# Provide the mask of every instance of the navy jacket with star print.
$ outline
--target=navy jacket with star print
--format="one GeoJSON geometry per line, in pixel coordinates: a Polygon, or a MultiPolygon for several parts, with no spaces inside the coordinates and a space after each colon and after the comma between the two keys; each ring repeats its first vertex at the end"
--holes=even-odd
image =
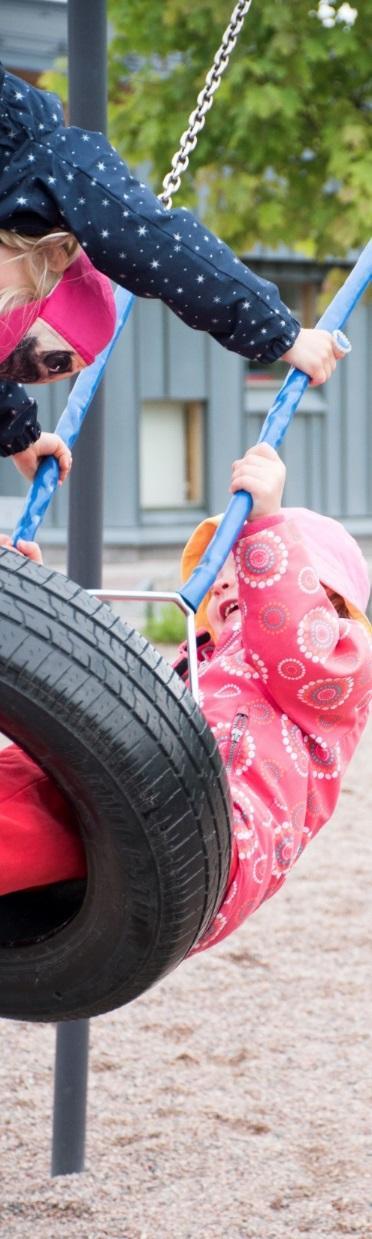
{"type": "Polygon", "coordinates": [[[248,358],[275,361],[293,345],[301,326],[281,301],[276,286],[258,277],[194,217],[187,208],[165,209],[149,189],[137,181],[103,135],[65,126],[62,106],[57,97],[28,84],[0,68],[0,228],[38,236],[58,225],[75,234],[95,267],[137,295],[159,298],[191,327],[209,332],[221,345],[248,358]]]}

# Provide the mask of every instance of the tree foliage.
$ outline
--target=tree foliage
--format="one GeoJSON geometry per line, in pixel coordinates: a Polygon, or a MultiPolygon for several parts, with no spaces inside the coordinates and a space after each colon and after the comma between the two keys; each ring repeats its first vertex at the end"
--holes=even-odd
{"type": "MultiPolygon", "coordinates": [[[[181,200],[193,204],[203,185],[206,223],[242,252],[258,240],[271,245],[286,241],[319,256],[363,244],[371,228],[372,168],[371,141],[372,97],[370,30],[372,23],[372,0],[360,2],[357,20],[351,28],[340,22],[327,29],[310,10],[312,0],[255,0],[195,150],[181,200]]],[[[152,0],[146,7],[143,0],[110,0],[109,11],[116,33],[110,52],[111,133],[129,162],[151,161],[153,186],[159,188],[218,45],[230,15],[232,0],[204,0],[196,5],[187,0],[152,0]]]]}
{"type": "MultiPolygon", "coordinates": [[[[355,0],[359,13],[352,26],[337,20],[329,27],[324,26],[308,0],[255,0],[201,133],[176,202],[197,206],[207,224],[242,253],[258,241],[274,247],[282,242],[319,258],[331,253],[340,255],[365,243],[372,228],[372,165],[371,142],[372,98],[370,31],[372,23],[372,0],[355,0]]],[[[185,0],[109,0],[109,16],[115,33],[109,49],[110,137],[132,167],[145,166],[146,176],[158,193],[167,170],[230,16],[232,0],[202,0],[198,4],[185,0]]],[[[339,0],[332,0],[336,16],[339,0]]]]}

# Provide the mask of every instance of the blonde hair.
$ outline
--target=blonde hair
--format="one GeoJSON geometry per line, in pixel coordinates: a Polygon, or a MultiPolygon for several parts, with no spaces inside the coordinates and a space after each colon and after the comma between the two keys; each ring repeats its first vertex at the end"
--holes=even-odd
{"type": "Polygon", "coordinates": [[[8,312],[19,306],[41,299],[49,294],[64,272],[74,261],[80,248],[79,243],[72,233],[56,229],[40,237],[34,237],[0,229],[0,243],[15,251],[14,258],[8,260],[10,265],[19,258],[24,260],[24,283],[18,288],[12,288],[10,279],[9,288],[0,289],[0,315],[8,312]]]}

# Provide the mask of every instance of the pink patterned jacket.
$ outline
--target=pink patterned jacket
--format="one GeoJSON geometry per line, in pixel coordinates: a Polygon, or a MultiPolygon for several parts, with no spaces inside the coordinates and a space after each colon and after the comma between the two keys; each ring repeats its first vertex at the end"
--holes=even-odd
{"type": "Polygon", "coordinates": [[[357,620],[340,619],[318,579],[295,524],[281,515],[246,523],[234,548],[241,612],[238,622],[229,622],[216,646],[209,642],[201,648],[199,672],[202,710],[216,737],[228,775],[232,799],[232,860],[227,887],[215,920],[191,953],[201,951],[224,939],[280,887],[302,851],[332,815],[339,795],[343,776],[367,721],[372,693],[372,651],[368,630],[357,620]]]}

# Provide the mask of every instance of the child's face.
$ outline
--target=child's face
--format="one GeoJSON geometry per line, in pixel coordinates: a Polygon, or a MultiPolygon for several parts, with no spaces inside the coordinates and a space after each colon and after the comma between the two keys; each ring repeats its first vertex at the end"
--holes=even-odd
{"type": "Polygon", "coordinates": [[[234,558],[231,551],[228,557],[210,590],[210,597],[207,607],[207,616],[216,640],[218,640],[229,620],[239,618],[240,610],[238,599],[238,589],[234,558]]]}
{"type": "Polygon", "coordinates": [[[47,383],[54,382],[76,373],[85,368],[86,363],[63,337],[41,318],[37,318],[13,351],[0,364],[0,380],[2,377],[22,383],[47,383]]]}

